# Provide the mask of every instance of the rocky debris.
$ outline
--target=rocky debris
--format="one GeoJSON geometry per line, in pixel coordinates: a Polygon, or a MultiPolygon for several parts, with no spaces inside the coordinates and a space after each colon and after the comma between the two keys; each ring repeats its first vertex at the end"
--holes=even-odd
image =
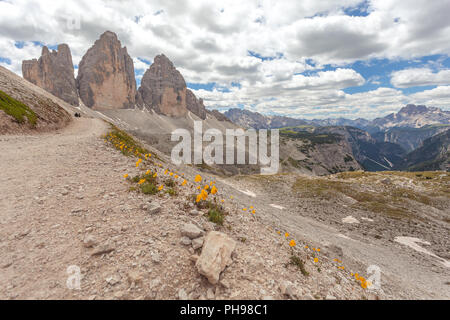
{"type": "Polygon", "coordinates": [[[292,299],[296,298],[296,289],[294,285],[291,282],[287,281],[283,281],[280,286],[281,295],[286,296],[292,299]]]}
{"type": "Polygon", "coordinates": [[[182,226],[181,231],[182,236],[188,237],[190,239],[196,239],[203,235],[204,233],[205,232],[198,227],[191,223],[187,223],[182,226]]]}
{"type": "Polygon", "coordinates": [[[83,57],[79,65],[77,82],[80,98],[86,106],[96,110],[102,110],[132,108],[135,106],[136,93],[136,85],[133,60],[128,54],[126,47],[121,48],[121,43],[114,32],[106,31],[87,52],[83,57]]]}
{"type": "Polygon", "coordinates": [[[178,293],[179,300],[188,300],[188,296],[185,289],[180,289],[178,293]]]}
{"type": "Polygon", "coordinates": [[[152,253],[151,256],[152,262],[156,264],[159,264],[161,262],[161,258],[159,253],[152,253]]]}
{"type": "Polygon", "coordinates": [[[224,233],[213,231],[207,234],[201,255],[197,261],[196,265],[198,272],[206,277],[211,284],[218,284],[221,272],[233,262],[231,256],[236,247],[236,242],[224,233]]]}
{"type": "Polygon", "coordinates": [[[157,214],[161,212],[162,207],[157,203],[150,203],[147,208],[147,212],[151,215],[157,214]]]}
{"type": "Polygon", "coordinates": [[[70,48],[67,44],[59,44],[56,52],[54,49],[50,52],[47,46],[42,47],[42,53],[40,59],[26,60],[22,62],[22,71],[24,79],[42,88],[57,97],[74,106],[78,106],[79,102],[76,82],[74,76],[74,70],[70,48]]]}
{"type": "Polygon", "coordinates": [[[337,298],[335,296],[331,295],[327,295],[325,299],[326,300],[337,300],[337,298]]]}

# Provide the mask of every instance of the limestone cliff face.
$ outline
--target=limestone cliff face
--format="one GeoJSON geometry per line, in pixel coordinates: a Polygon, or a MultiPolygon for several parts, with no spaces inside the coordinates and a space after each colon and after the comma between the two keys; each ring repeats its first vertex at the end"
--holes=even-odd
{"type": "Polygon", "coordinates": [[[70,49],[68,45],[64,44],[60,44],[57,49],[50,52],[48,48],[45,45],[42,50],[42,54],[38,61],[37,59],[23,61],[22,68],[23,77],[30,82],[44,89],[59,98],[72,105],[77,106],[79,102],[76,83],[74,76],[74,69],[70,49]]]}
{"type": "Polygon", "coordinates": [[[154,62],[145,73],[142,79],[140,89],[139,87],[138,101],[144,106],[153,110],[158,113],[174,117],[186,115],[190,111],[203,119],[206,119],[206,110],[201,99],[196,98],[192,91],[188,90],[184,79],[180,72],[176,69],[171,61],[164,55],[159,55],[155,57],[154,62]]]}
{"type": "Polygon", "coordinates": [[[80,62],[77,83],[80,97],[85,105],[96,110],[134,108],[136,100],[136,85],[133,60],[128,54],[126,47],[121,48],[121,43],[113,32],[107,31],[95,42],[94,46],[89,49],[80,62]]]}

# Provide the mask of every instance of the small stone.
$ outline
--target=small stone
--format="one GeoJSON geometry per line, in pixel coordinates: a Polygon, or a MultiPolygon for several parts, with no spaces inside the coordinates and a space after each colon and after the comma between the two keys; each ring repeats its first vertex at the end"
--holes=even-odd
{"type": "Polygon", "coordinates": [[[203,238],[198,238],[193,240],[192,242],[192,246],[194,250],[196,250],[202,247],[204,242],[204,238],[202,237],[203,238]]]}
{"type": "Polygon", "coordinates": [[[187,237],[183,237],[180,242],[182,245],[186,246],[190,246],[192,242],[191,239],[190,239],[187,237]]]}
{"type": "Polygon", "coordinates": [[[96,241],[95,237],[91,235],[87,235],[84,239],[83,242],[83,246],[86,248],[91,248],[95,246],[96,245],[96,241]]]}
{"type": "Polygon", "coordinates": [[[114,286],[119,283],[121,279],[120,276],[116,275],[112,275],[114,276],[108,277],[105,279],[108,284],[112,286],[114,286]]]}
{"type": "Polygon", "coordinates": [[[197,216],[201,214],[201,212],[195,209],[191,211],[190,210],[190,215],[195,216],[197,216]]]}
{"type": "Polygon", "coordinates": [[[212,300],[215,299],[215,294],[212,288],[209,288],[207,291],[206,297],[208,300],[212,300]]]}
{"type": "Polygon", "coordinates": [[[189,258],[192,262],[196,263],[199,258],[199,256],[197,255],[191,255],[193,256],[189,256],[191,257],[189,258]]]}
{"type": "Polygon", "coordinates": [[[139,272],[135,271],[132,271],[128,272],[128,282],[131,284],[137,285],[142,283],[143,279],[142,275],[139,272]]]}
{"type": "Polygon", "coordinates": [[[109,244],[104,244],[97,248],[91,255],[94,256],[98,256],[104,254],[110,253],[114,251],[116,249],[109,244]]]}
{"type": "Polygon", "coordinates": [[[294,298],[295,296],[295,290],[294,286],[291,282],[287,281],[284,281],[280,286],[280,290],[283,295],[288,297],[290,298],[294,298]]]}
{"type": "Polygon", "coordinates": [[[195,239],[198,238],[204,234],[204,231],[202,230],[198,227],[191,223],[187,223],[189,224],[184,224],[181,230],[182,237],[183,236],[185,236],[191,239],[195,239]]]}
{"type": "Polygon", "coordinates": [[[161,262],[161,259],[159,254],[157,253],[152,253],[151,258],[153,263],[158,264],[161,262]]]}
{"type": "Polygon", "coordinates": [[[188,300],[188,296],[185,290],[184,289],[180,289],[178,293],[179,299],[180,300],[188,300]]]}
{"type": "Polygon", "coordinates": [[[147,210],[150,215],[151,213],[151,215],[160,213],[162,208],[158,203],[153,203],[149,205],[147,210]]]}
{"type": "Polygon", "coordinates": [[[326,300],[337,300],[337,298],[335,296],[331,295],[327,295],[325,299],[326,300]]]}

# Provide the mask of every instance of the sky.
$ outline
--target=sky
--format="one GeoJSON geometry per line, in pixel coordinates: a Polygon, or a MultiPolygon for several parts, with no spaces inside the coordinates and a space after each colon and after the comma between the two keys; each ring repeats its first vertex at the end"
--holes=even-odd
{"type": "Polygon", "coordinates": [[[22,59],[39,58],[43,45],[55,50],[59,43],[67,43],[71,48],[75,69],[84,54],[106,29],[115,32],[133,59],[138,85],[144,73],[157,54],[163,53],[172,60],[196,95],[204,99],[206,107],[222,111],[236,107],[271,115],[275,114],[310,119],[347,117],[372,119],[396,112],[408,103],[423,104],[450,111],[450,0],[291,0],[278,1],[268,0],[192,1],[170,0],[134,1],[98,0],[58,1],[44,0],[0,0],[0,64],[20,75],[22,59]]]}

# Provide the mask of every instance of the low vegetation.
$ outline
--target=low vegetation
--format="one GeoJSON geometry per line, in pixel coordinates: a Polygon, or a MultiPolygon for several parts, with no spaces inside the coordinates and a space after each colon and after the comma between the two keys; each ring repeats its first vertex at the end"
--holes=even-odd
{"type": "Polygon", "coordinates": [[[449,180],[450,176],[448,173],[440,172],[408,173],[410,172],[381,172],[376,173],[357,171],[336,174],[334,177],[322,178],[299,177],[293,186],[293,190],[301,194],[302,197],[330,200],[345,196],[355,200],[353,207],[370,211],[386,215],[392,218],[412,218],[414,209],[413,203],[417,203],[421,205],[432,206],[444,210],[446,209],[439,197],[448,197],[449,193],[449,180]]]}
{"type": "Polygon", "coordinates": [[[37,114],[26,105],[16,100],[8,95],[4,92],[0,90],[0,110],[3,110],[7,114],[11,116],[19,123],[23,124],[27,120],[31,127],[35,127],[37,122],[37,114]]]}
{"type": "Polygon", "coordinates": [[[306,270],[304,261],[299,258],[298,256],[292,255],[290,258],[290,262],[289,264],[294,266],[297,267],[304,276],[309,276],[309,272],[306,270]]]}

